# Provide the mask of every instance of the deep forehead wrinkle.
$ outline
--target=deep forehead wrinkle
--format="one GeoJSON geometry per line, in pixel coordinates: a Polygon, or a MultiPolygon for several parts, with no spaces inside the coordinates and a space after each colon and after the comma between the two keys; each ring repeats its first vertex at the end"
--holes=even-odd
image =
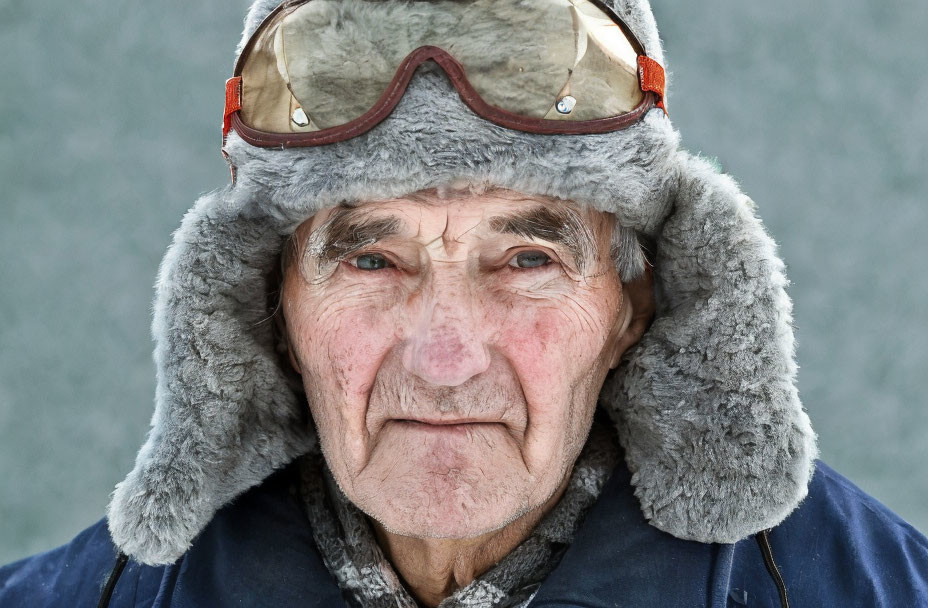
{"type": "MultiPolygon", "coordinates": [[[[525,239],[546,241],[562,247],[570,253],[578,269],[583,273],[595,253],[595,238],[591,229],[583,219],[578,211],[570,207],[553,207],[542,204],[491,217],[487,223],[493,232],[518,236],[525,239]]],[[[403,222],[398,216],[373,217],[372,207],[344,202],[338,205],[324,223],[310,238],[307,253],[327,261],[340,261],[348,258],[355,252],[402,232],[403,222]]]]}

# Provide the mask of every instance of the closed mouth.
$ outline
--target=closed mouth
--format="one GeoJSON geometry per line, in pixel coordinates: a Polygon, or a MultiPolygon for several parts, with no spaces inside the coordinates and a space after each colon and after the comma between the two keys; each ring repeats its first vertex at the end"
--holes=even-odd
{"type": "Polygon", "coordinates": [[[393,419],[389,421],[421,430],[445,431],[474,429],[480,427],[502,425],[503,423],[497,420],[457,419],[393,419]]]}

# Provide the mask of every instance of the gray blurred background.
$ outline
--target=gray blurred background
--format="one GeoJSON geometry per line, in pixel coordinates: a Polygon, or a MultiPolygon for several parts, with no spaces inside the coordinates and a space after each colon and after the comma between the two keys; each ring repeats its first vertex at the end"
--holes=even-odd
{"type": "MultiPolygon", "coordinates": [[[[0,0],[0,480],[0,564],[59,544],[102,517],[111,489],[131,468],[153,410],[154,373],[149,332],[150,302],[158,262],[183,214],[200,193],[225,184],[229,171],[218,150],[223,91],[246,7],[244,0],[126,2],[0,0]]],[[[928,241],[924,237],[928,222],[928,76],[928,4],[923,0],[825,0],[797,3],[653,0],[673,77],[669,109],[687,147],[715,158],[752,196],[788,267],[797,328],[800,394],[817,430],[824,459],[923,531],[928,531],[928,313],[928,241]]]]}

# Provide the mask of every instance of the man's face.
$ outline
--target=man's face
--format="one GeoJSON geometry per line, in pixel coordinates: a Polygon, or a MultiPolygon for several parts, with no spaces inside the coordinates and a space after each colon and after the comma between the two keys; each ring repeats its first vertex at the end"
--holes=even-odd
{"type": "Polygon", "coordinates": [[[427,191],[418,197],[321,210],[296,230],[296,258],[285,271],[283,309],[292,359],[301,374],[326,461],[347,498],[393,533],[418,537],[468,538],[500,528],[545,502],[563,485],[586,439],[603,379],[627,346],[621,338],[629,321],[629,306],[609,255],[613,216],[503,190],[442,199],[427,191]]]}

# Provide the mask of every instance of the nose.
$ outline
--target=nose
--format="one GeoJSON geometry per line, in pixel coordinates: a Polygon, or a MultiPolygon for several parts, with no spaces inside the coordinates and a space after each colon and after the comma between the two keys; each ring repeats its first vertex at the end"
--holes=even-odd
{"type": "Polygon", "coordinates": [[[402,360],[406,370],[435,385],[457,386],[486,370],[490,362],[490,357],[479,331],[479,325],[465,297],[449,294],[450,301],[442,305],[434,301],[419,314],[420,321],[412,332],[404,348],[402,360]]]}

